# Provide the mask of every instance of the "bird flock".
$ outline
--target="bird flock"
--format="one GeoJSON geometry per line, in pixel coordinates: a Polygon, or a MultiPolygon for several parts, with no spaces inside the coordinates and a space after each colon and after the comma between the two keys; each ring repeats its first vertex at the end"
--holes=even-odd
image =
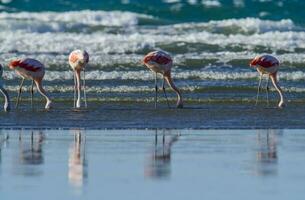
{"type": "MultiPolygon", "coordinates": [[[[39,61],[32,58],[26,58],[24,59],[15,59],[8,63],[8,67],[21,77],[21,81],[18,92],[15,108],[17,109],[21,98],[22,88],[25,79],[28,79],[32,81],[31,90],[31,105],[33,108],[33,88],[35,83],[39,93],[46,99],[45,109],[48,110],[52,107],[52,101],[43,87],[42,83],[45,73],[45,66],[39,61]]],[[[165,83],[167,83],[172,90],[177,94],[177,108],[183,108],[184,104],[181,92],[174,83],[171,74],[171,69],[173,64],[173,60],[169,54],[163,51],[153,51],[144,56],[141,63],[153,72],[155,76],[155,108],[157,108],[158,87],[157,80],[157,74],[161,74],[163,78],[162,89],[167,102],[168,107],[170,108],[165,88],[165,83]]],[[[250,62],[250,66],[256,69],[260,76],[257,92],[256,105],[257,105],[259,95],[261,88],[262,79],[264,75],[267,75],[267,85],[266,89],[267,95],[267,102],[269,106],[269,79],[271,79],[272,83],[280,97],[280,101],[278,105],[279,109],[285,107],[285,101],[283,92],[278,83],[277,76],[280,63],[278,59],[271,55],[260,55],[262,56],[257,56],[250,62]]],[[[89,62],[89,54],[84,50],[75,50],[70,53],[68,61],[71,68],[72,68],[74,75],[74,108],[81,108],[81,87],[83,90],[85,108],[87,106],[87,102],[85,82],[85,72],[86,66],[89,62]],[[81,72],[83,72],[83,87],[81,83],[81,72]]],[[[7,112],[11,110],[9,94],[3,87],[2,79],[0,82],[0,91],[4,97],[4,111],[7,112]]],[[[0,77],[2,77],[3,72],[3,68],[0,64],[0,77]]]]}

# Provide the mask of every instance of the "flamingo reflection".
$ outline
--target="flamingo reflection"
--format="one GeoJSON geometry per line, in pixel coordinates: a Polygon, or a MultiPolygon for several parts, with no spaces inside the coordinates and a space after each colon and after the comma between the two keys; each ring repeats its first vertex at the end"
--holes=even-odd
{"type": "Polygon", "coordinates": [[[18,170],[18,173],[31,176],[41,175],[42,173],[41,169],[37,167],[31,167],[34,165],[40,165],[44,163],[44,159],[43,152],[42,147],[43,149],[43,143],[45,138],[43,132],[39,130],[38,134],[34,134],[33,130],[30,135],[30,142],[26,139],[29,139],[25,137],[24,138],[22,133],[19,134],[19,165],[24,165],[18,170]]]}
{"type": "Polygon", "coordinates": [[[36,138],[33,131],[31,134],[30,143],[29,145],[25,142],[20,133],[19,137],[20,159],[20,163],[25,164],[38,165],[43,163],[44,161],[42,147],[44,139],[44,135],[41,131],[37,134],[36,138]]]}
{"type": "MultiPolygon", "coordinates": [[[[8,135],[3,135],[5,134],[2,135],[1,133],[0,138],[0,165],[2,162],[2,146],[4,146],[4,144],[8,141],[9,137],[8,135]]],[[[0,173],[1,175],[1,170],[0,173]]]]}
{"type": "Polygon", "coordinates": [[[177,141],[178,141],[179,135],[168,135],[162,134],[162,141],[159,141],[157,132],[156,131],[154,142],[154,147],[151,153],[150,158],[145,168],[145,175],[146,177],[157,178],[162,178],[169,177],[171,173],[171,149],[173,144],[177,141]]]}
{"type": "Polygon", "coordinates": [[[271,175],[276,175],[277,173],[277,163],[278,159],[277,148],[277,136],[279,133],[279,131],[273,130],[266,130],[266,132],[264,131],[260,131],[257,135],[257,142],[258,148],[256,154],[256,159],[257,163],[256,172],[259,175],[264,175],[262,176],[271,175]]]}
{"type": "Polygon", "coordinates": [[[73,186],[80,187],[83,185],[84,180],[86,180],[87,176],[87,163],[85,155],[86,154],[85,149],[85,145],[86,143],[85,138],[80,131],[76,131],[74,134],[74,140],[70,147],[69,152],[69,164],[68,162],[69,168],[68,175],[69,181],[73,186]]]}

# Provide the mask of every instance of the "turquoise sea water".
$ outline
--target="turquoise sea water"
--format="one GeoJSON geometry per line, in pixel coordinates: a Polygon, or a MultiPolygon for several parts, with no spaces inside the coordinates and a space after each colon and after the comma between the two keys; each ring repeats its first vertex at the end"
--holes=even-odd
{"type": "Polygon", "coordinates": [[[299,23],[304,23],[305,14],[297,11],[305,8],[304,2],[301,0],[247,0],[110,0],[106,1],[92,0],[81,1],[65,0],[39,1],[41,0],[2,0],[2,2],[7,2],[3,10],[39,12],[44,11],[49,11],[62,12],[74,10],[85,10],[83,9],[112,11],[114,10],[127,11],[155,16],[163,20],[164,23],[199,22],[213,20],[219,20],[233,18],[243,18],[250,17],[276,20],[280,20],[284,18],[288,18],[299,23]]]}

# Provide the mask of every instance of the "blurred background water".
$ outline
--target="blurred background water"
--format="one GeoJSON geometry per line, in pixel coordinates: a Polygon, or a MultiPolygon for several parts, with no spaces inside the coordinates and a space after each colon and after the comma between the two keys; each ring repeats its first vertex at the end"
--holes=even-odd
{"type": "MultiPolygon", "coordinates": [[[[104,101],[153,101],[153,75],[138,62],[148,51],[159,50],[168,51],[174,58],[173,76],[178,87],[182,89],[185,98],[196,103],[200,100],[219,101],[251,101],[255,96],[257,81],[257,72],[248,67],[249,60],[257,55],[267,53],[276,55],[281,61],[279,77],[288,99],[298,101],[304,101],[305,53],[304,15],[305,4],[300,0],[231,0],[170,0],[156,1],[124,0],[120,1],[112,0],[107,1],[89,0],[83,1],[61,0],[44,1],[36,0],[2,0],[0,16],[0,49],[1,63],[5,64],[14,57],[33,57],[42,61],[48,67],[44,82],[48,90],[53,93],[53,97],[71,100],[73,86],[72,73],[67,62],[68,53],[77,48],[86,49],[90,55],[90,63],[87,69],[87,74],[89,98],[104,101]]],[[[12,92],[16,91],[19,81],[14,73],[6,69],[4,73],[7,88],[12,92]]],[[[175,98],[174,94],[170,93],[171,100],[175,98]]]]}

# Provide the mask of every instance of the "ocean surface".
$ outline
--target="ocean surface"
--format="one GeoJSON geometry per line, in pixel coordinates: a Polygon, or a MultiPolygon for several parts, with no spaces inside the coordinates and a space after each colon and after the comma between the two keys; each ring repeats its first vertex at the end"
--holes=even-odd
{"type": "Polygon", "coordinates": [[[149,130],[114,130],[92,131],[71,130],[67,131],[41,130],[12,131],[0,130],[0,198],[6,200],[17,199],[46,200],[63,199],[67,200],[100,199],[124,199],[128,200],[141,199],[153,200],[158,199],[162,200],[173,199],[179,200],[192,199],[240,199],[285,200],[289,199],[304,200],[305,137],[304,130],[270,130],[149,130]]]}
{"type": "MultiPolygon", "coordinates": [[[[154,76],[140,61],[146,53],[155,50],[163,50],[169,52],[174,60],[172,75],[176,84],[182,91],[186,108],[196,105],[197,108],[208,103],[216,105],[220,111],[229,104],[244,105],[249,109],[254,104],[259,73],[249,67],[249,62],[254,56],[267,53],[277,56],[281,63],[279,74],[279,79],[289,106],[297,112],[303,112],[303,109],[298,110],[305,101],[305,13],[300,11],[305,9],[304,1],[300,0],[230,0],[165,0],[161,1],[135,0],[108,1],[92,0],[83,1],[63,0],[42,1],[38,0],[1,0],[0,13],[0,62],[5,65],[13,58],[33,57],[44,63],[46,70],[44,85],[55,102],[54,109],[59,107],[55,104],[62,101],[65,109],[71,108],[73,104],[73,75],[67,61],[70,52],[78,48],[87,50],[90,55],[90,62],[86,70],[86,76],[89,105],[120,105],[116,109],[130,108],[153,107],[154,89],[154,76]]],[[[5,67],[4,82],[14,101],[20,80],[16,74],[5,67]]],[[[271,88],[271,108],[275,107],[279,98],[276,92],[271,88]]],[[[169,92],[170,105],[174,108],[176,97],[174,92],[169,92]]],[[[242,107],[232,107],[231,112],[240,113],[242,107]]],[[[160,92],[160,103],[166,108],[163,96],[160,92]]],[[[37,94],[35,98],[37,103],[44,100],[37,94]]],[[[262,107],[266,105],[264,93],[262,93],[262,107]]],[[[167,116],[165,112],[158,117],[162,120],[167,116]]],[[[29,102],[23,102],[25,109],[29,108],[29,102]]],[[[24,97],[29,97],[29,92],[24,92],[24,97]]],[[[125,119],[119,119],[117,127],[125,119]]],[[[24,88],[29,89],[29,81],[24,88]]],[[[200,127],[197,125],[188,127],[200,127]]]]}

